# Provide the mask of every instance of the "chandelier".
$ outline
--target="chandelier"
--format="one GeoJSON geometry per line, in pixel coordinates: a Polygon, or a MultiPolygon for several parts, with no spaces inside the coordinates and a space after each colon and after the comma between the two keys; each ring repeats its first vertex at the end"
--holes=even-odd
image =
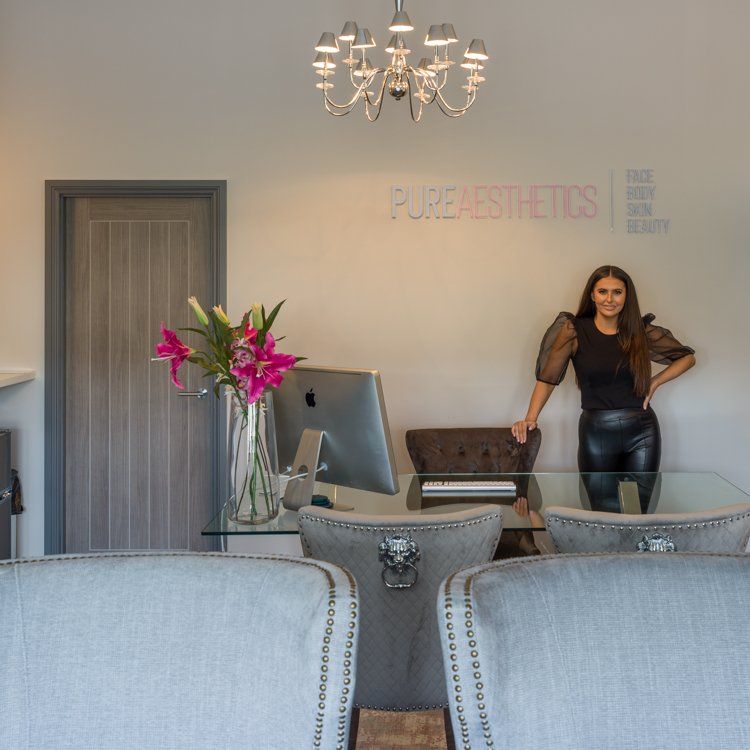
{"type": "Polygon", "coordinates": [[[324,32],[314,50],[318,53],[312,65],[323,79],[316,86],[322,90],[325,109],[334,116],[346,116],[362,101],[367,120],[374,122],[380,115],[386,90],[397,101],[407,96],[412,120],[419,123],[425,105],[434,104],[448,117],[459,117],[464,115],[474,102],[479,85],[486,80],[481,74],[487,57],[483,39],[473,39],[464,54],[460,67],[466,71],[466,83],[461,87],[467,92],[464,106],[453,107],[447,102],[443,93],[451,67],[457,62],[451,59],[449,48],[458,41],[452,24],[436,24],[429,27],[424,43],[434,54],[422,57],[416,67],[410,64],[408,57],[411,52],[403,34],[414,30],[408,15],[403,9],[403,0],[395,0],[396,11],[388,30],[394,33],[384,51],[392,57],[386,67],[374,67],[367,55],[369,49],[377,46],[368,28],[359,28],[354,21],[347,21],[337,39],[332,32],[324,32]],[[347,66],[348,79],[353,89],[352,97],[344,103],[336,103],[328,93],[335,87],[332,81],[337,65],[334,57],[340,50],[339,43],[346,46],[347,55],[340,63],[347,66]]]}

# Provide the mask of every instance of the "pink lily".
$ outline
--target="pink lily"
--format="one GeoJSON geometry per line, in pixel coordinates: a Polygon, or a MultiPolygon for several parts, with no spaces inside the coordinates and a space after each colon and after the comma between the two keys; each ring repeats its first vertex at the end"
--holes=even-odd
{"type": "Polygon", "coordinates": [[[275,340],[271,334],[267,332],[263,348],[252,343],[248,345],[252,358],[248,357],[246,351],[242,356],[237,357],[235,366],[230,370],[238,379],[241,388],[246,391],[248,403],[254,403],[260,396],[267,385],[278,387],[283,379],[281,372],[291,369],[296,363],[296,356],[275,352],[275,340]]]}
{"type": "Polygon", "coordinates": [[[179,389],[184,389],[184,386],[177,377],[177,372],[179,368],[183,363],[194,351],[180,340],[174,331],[166,328],[163,322],[161,324],[161,333],[164,340],[155,346],[156,355],[158,359],[170,362],[170,370],[172,383],[179,389]]]}

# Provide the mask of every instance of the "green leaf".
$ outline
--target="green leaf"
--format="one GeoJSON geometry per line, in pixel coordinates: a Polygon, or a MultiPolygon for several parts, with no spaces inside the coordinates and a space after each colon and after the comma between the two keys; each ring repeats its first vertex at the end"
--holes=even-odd
{"type": "Polygon", "coordinates": [[[277,304],[266,319],[264,313],[264,328],[266,332],[271,328],[282,306],[286,300],[283,300],[277,304]]]}

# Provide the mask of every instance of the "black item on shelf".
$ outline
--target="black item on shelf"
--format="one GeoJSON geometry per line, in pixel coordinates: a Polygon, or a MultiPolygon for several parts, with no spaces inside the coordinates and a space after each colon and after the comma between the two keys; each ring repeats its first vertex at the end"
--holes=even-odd
{"type": "Polygon", "coordinates": [[[22,501],[22,489],[20,479],[17,470],[13,469],[11,471],[12,480],[11,487],[12,498],[11,501],[12,514],[17,515],[24,512],[24,507],[22,501]]]}

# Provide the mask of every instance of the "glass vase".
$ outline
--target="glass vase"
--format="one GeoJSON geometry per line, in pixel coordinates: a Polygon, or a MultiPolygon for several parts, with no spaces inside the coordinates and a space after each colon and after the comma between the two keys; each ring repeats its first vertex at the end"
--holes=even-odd
{"type": "Polygon", "coordinates": [[[235,392],[228,392],[228,483],[227,516],[229,520],[237,523],[254,525],[268,522],[278,515],[280,502],[278,461],[272,391],[267,390],[254,403],[248,404],[239,398],[235,392]]]}

